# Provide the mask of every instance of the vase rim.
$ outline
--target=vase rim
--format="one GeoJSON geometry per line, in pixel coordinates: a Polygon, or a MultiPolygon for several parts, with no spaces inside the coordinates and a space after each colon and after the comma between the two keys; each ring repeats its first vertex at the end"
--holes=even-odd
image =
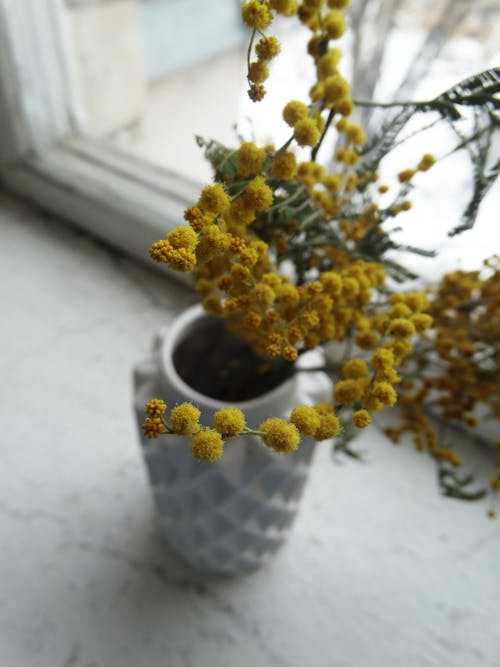
{"type": "Polygon", "coordinates": [[[296,379],[294,375],[285,379],[274,388],[256,397],[242,401],[223,401],[213,398],[194,389],[184,381],[177,371],[173,362],[173,354],[176,346],[195,323],[200,322],[204,319],[209,320],[221,319],[216,316],[206,312],[201,304],[195,304],[173,319],[164,336],[161,344],[160,357],[162,371],[178,392],[185,396],[187,400],[201,403],[209,409],[217,410],[224,404],[247,411],[262,404],[263,401],[268,402],[279,401],[288,394],[296,379]]]}

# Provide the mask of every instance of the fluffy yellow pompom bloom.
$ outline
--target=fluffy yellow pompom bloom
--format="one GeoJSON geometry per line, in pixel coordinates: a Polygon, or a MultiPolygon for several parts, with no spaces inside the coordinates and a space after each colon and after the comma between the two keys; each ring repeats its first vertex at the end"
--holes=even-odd
{"type": "Polygon", "coordinates": [[[310,118],[304,118],[296,123],[294,127],[294,138],[300,146],[310,146],[312,147],[316,145],[320,137],[320,132],[315,122],[310,118]]]}
{"type": "Polygon", "coordinates": [[[225,210],[230,203],[230,198],[224,188],[219,182],[215,184],[204,187],[199,198],[198,203],[199,208],[206,212],[214,215],[218,215],[225,210]]]}
{"type": "Polygon", "coordinates": [[[257,264],[259,258],[258,253],[255,248],[245,248],[240,251],[239,256],[240,262],[245,266],[253,266],[257,264]]]}
{"type": "Polygon", "coordinates": [[[219,459],[223,453],[224,442],[220,433],[213,429],[205,428],[194,434],[191,440],[190,445],[192,455],[198,459],[213,462],[219,459]]]}
{"type": "Polygon", "coordinates": [[[214,426],[218,433],[229,437],[238,435],[242,432],[246,425],[245,417],[242,411],[236,408],[222,408],[215,413],[214,418],[214,426]]]}
{"type": "Polygon", "coordinates": [[[339,418],[332,412],[319,412],[320,420],[320,424],[314,434],[314,438],[318,441],[322,441],[336,437],[341,433],[342,427],[339,418]]]}
{"type": "Polygon", "coordinates": [[[213,215],[208,215],[203,212],[198,206],[191,206],[184,211],[184,219],[188,222],[195,232],[200,232],[202,229],[213,221],[213,215]]]}
{"type": "Polygon", "coordinates": [[[271,174],[276,178],[280,180],[286,180],[291,179],[297,174],[297,161],[294,153],[287,151],[282,152],[274,160],[271,166],[271,174]]]}
{"type": "Polygon", "coordinates": [[[379,407],[389,407],[395,404],[397,400],[397,395],[393,387],[387,382],[375,382],[372,388],[371,395],[374,399],[382,405],[379,407]]]}
{"type": "Polygon", "coordinates": [[[318,81],[310,88],[309,92],[309,96],[312,102],[318,102],[323,99],[324,95],[324,87],[322,81],[318,81]]]}
{"type": "Polygon", "coordinates": [[[395,358],[395,363],[399,364],[407,357],[410,352],[412,348],[411,342],[407,340],[401,339],[386,342],[385,346],[393,351],[395,358]]]}
{"type": "Polygon", "coordinates": [[[402,318],[406,318],[412,314],[411,308],[402,302],[398,302],[392,306],[388,314],[391,319],[402,318]]]}
{"type": "Polygon", "coordinates": [[[425,293],[419,292],[411,292],[404,294],[404,302],[411,308],[413,312],[418,312],[427,309],[429,306],[429,301],[428,297],[425,293]]]}
{"type": "Polygon", "coordinates": [[[410,321],[414,326],[418,334],[423,332],[432,326],[433,320],[431,316],[427,314],[423,313],[418,313],[410,317],[410,321]]]}
{"type": "Polygon", "coordinates": [[[366,136],[364,131],[361,125],[353,124],[348,126],[346,133],[349,140],[354,144],[359,145],[363,144],[366,140],[366,136]]]}
{"type": "Polygon", "coordinates": [[[320,274],[320,281],[323,286],[326,293],[333,296],[339,295],[341,293],[343,285],[343,281],[341,276],[334,272],[328,271],[320,274]]]}
{"type": "Polygon", "coordinates": [[[349,121],[345,118],[340,118],[335,124],[335,126],[339,132],[347,132],[347,130],[349,126],[349,121]]]}
{"type": "Polygon", "coordinates": [[[259,173],[262,167],[266,154],[264,150],[260,148],[253,142],[243,142],[236,152],[236,157],[238,164],[238,168],[239,176],[243,178],[259,173]]]}
{"type": "Polygon", "coordinates": [[[203,299],[202,303],[204,310],[208,312],[218,316],[222,316],[223,310],[222,303],[220,297],[212,293],[203,299]]]}
{"type": "Polygon", "coordinates": [[[228,234],[222,233],[217,225],[209,225],[202,230],[196,250],[196,260],[201,263],[207,262],[216,257],[222,254],[228,250],[230,245],[230,238],[228,234]]]}
{"type": "Polygon", "coordinates": [[[186,226],[182,226],[174,229],[167,235],[167,239],[172,246],[177,249],[184,248],[189,251],[194,251],[198,241],[198,237],[195,231],[190,227],[186,226]]]}
{"type": "Polygon", "coordinates": [[[297,450],[300,440],[300,435],[295,425],[291,424],[280,418],[269,418],[262,423],[258,429],[264,433],[262,439],[265,444],[279,453],[287,454],[297,450]]]}
{"type": "Polygon", "coordinates": [[[290,418],[290,422],[295,425],[301,434],[307,436],[314,436],[320,425],[321,420],[318,412],[312,407],[304,405],[300,405],[293,408],[290,418]]]}
{"type": "Polygon", "coordinates": [[[170,419],[170,427],[177,435],[191,435],[200,429],[198,421],[200,416],[200,410],[189,402],[185,402],[174,407],[171,412],[170,419]]]}
{"type": "Polygon", "coordinates": [[[348,379],[337,382],[333,391],[333,396],[336,402],[340,403],[341,405],[348,406],[352,405],[360,400],[363,394],[363,385],[355,379],[348,379]]]}
{"type": "Polygon", "coordinates": [[[269,61],[276,57],[280,52],[281,48],[278,39],[274,36],[267,36],[261,38],[257,44],[255,48],[259,60],[269,61]]]}
{"type": "Polygon", "coordinates": [[[436,162],[436,158],[431,154],[426,153],[428,154],[424,154],[417,167],[418,170],[423,172],[428,171],[436,162]]]}
{"type": "Polygon", "coordinates": [[[365,428],[371,424],[372,420],[370,415],[367,410],[362,409],[353,413],[353,421],[354,425],[358,428],[365,428]]]}
{"type": "Polygon", "coordinates": [[[245,226],[251,223],[255,218],[255,211],[244,198],[240,196],[232,202],[230,206],[223,215],[224,221],[230,225],[228,226],[245,226]]]}
{"type": "Polygon", "coordinates": [[[296,0],[269,0],[269,3],[272,9],[273,9],[278,13],[287,16],[291,16],[297,12],[297,5],[296,0]]]}
{"type": "Polygon", "coordinates": [[[142,424],[142,428],[146,437],[153,439],[158,437],[165,432],[164,426],[162,420],[160,416],[151,416],[146,418],[144,423],[142,424]]]}
{"type": "Polygon", "coordinates": [[[282,284],[285,279],[281,276],[274,272],[270,272],[264,274],[261,279],[263,283],[273,288],[274,289],[278,288],[282,284]]]}
{"type": "Polygon", "coordinates": [[[412,336],[416,333],[416,329],[414,325],[411,321],[401,318],[396,318],[390,322],[388,329],[388,334],[396,338],[408,338],[412,336]]]}
{"type": "Polygon", "coordinates": [[[303,311],[299,318],[299,323],[302,328],[307,330],[316,327],[320,322],[320,318],[318,314],[315,310],[310,309],[303,311]]]}
{"type": "Polygon", "coordinates": [[[368,374],[369,371],[367,363],[363,359],[357,358],[350,360],[346,361],[342,366],[342,377],[349,379],[354,379],[362,377],[368,374]]]}
{"type": "Polygon", "coordinates": [[[264,98],[266,94],[266,90],[263,84],[252,83],[249,88],[247,92],[249,98],[254,102],[260,101],[264,98]]]}
{"type": "Polygon", "coordinates": [[[401,377],[400,377],[395,369],[391,367],[387,366],[387,367],[382,368],[376,372],[376,381],[384,381],[393,384],[397,383],[401,381],[401,377]]]}
{"type": "Polygon", "coordinates": [[[297,359],[298,355],[298,350],[291,344],[288,344],[284,345],[281,351],[281,356],[287,361],[294,361],[297,359]]]}
{"type": "Polygon", "coordinates": [[[307,118],[308,114],[308,109],[307,105],[300,101],[296,100],[292,100],[286,104],[283,110],[282,114],[285,121],[289,126],[294,127],[298,121],[307,118]]]}
{"type": "Polygon", "coordinates": [[[250,0],[242,5],[241,11],[242,19],[247,26],[253,29],[262,31],[268,27],[272,20],[272,16],[267,4],[260,2],[260,0],[250,0]]]}
{"type": "Polygon", "coordinates": [[[367,350],[373,349],[377,346],[379,339],[378,335],[374,331],[370,330],[363,330],[358,332],[355,339],[356,344],[362,349],[367,350]]]}
{"type": "Polygon", "coordinates": [[[255,211],[260,212],[266,211],[273,204],[273,191],[266,183],[264,178],[260,176],[257,176],[247,185],[242,196],[246,204],[255,211]]]}
{"type": "Polygon", "coordinates": [[[251,274],[250,269],[242,264],[238,262],[233,264],[231,268],[231,273],[232,277],[236,280],[240,280],[244,281],[249,279],[251,274]]]}
{"type": "Polygon", "coordinates": [[[287,308],[295,308],[299,304],[300,300],[300,294],[296,287],[289,284],[285,284],[280,286],[276,287],[275,294],[276,292],[276,298],[280,306],[287,308]]]}
{"type": "Polygon", "coordinates": [[[381,348],[373,354],[371,362],[373,367],[377,370],[384,370],[393,366],[395,362],[394,357],[392,350],[385,348],[381,348]]]}
{"type": "Polygon", "coordinates": [[[354,109],[354,105],[350,96],[346,95],[346,96],[340,98],[334,102],[333,107],[335,111],[343,116],[350,116],[354,109]]]}
{"type": "Polygon", "coordinates": [[[321,402],[314,405],[314,410],[318,412],[318,414],[333,414],[334,410],[333,411],[333,406],[328,402],[321,402]]]}
{"type": "Polygon", "coordinates": [[[314,162],[306,161],[299,164],[297,173],[299,178],[305,183],[309,186],[313,187],[316,182],[322,182],[325,176],[325,170],[323,166],[314,162]]]}
{"type": "Polygon", "coordinates": [[[324,87],[324,97],[327,102],[332,103],[345,96],[349,93],[349,85],[345,79],[339,74],[335,74],[326,78],[323,83],[324,87]]]}
{"type": "Polygon", "coordinates": [[[248,79],[253,82],[258,84],[264,82],[269,76],[269,68],[264,60],[260,60],[250,63],[248,73],[248,79]]]}
{"type": "Polygon", "coordinates": [[[243,321],[245,326],[248,330],[252,330],[259,327],[262,322],[262,316],[258,313],[254,311],[251,311],[244,314],[243,321]]]}
{"type": "Polygon", "coordinates": [[[264,283],[259,282],[251,289],[248,295],[250,302],[263,308],[266,309],[272,306],[275,300],[275,293],[273,289],[268,285],[264,283]]]}
{"type": "Polygon", "coordinates": [[[160,399],[151,399],[146,405],[146,411],[148,415],[153,416],[162,416],[165,412],[167,407],[164,401],[160,399]]]}
{"type": "Polygon", "coordinates": [[[399,172],[398,176],[398,180],[402,183],[406,183],[410,181],[416,173],[415,170],[411,169],[407,169],[400,172],[399,172]]]}
{"type": "Polygon", "coordinates": [[[323,28],[328,35],[332,39],[337,39],[341,37],[345,31],[346,26],[345,19],[344,15],[340,11],[333,9],[332,11],[328,12],[324,18],[323,23],[323,28]]]}
{"type": "Polygon", "coordinates": [[[345,277],[343,281],[342,292],[342,296],[347,299],[353,299],[359,294],[360,290],[360,285],[357,279],[352,277],[345,277]]]}
{"type": "Polygon", "coordinates": [[[325,79],[328,77],[337,73],[337,67],[342,55],[341,51],[337,48],[332,48],[325,54],[319,57],[316,64],[319,79],[325,79]]]}
{"type": "Polygon", "coordinates": [[[153,243],[150,249],[150,256],[156,261],[167,264],[175,270],[182,272],[188,272],[192,270],[196,263],[196,257],[193,252],[184,248],[174,248],[168,240],[164,239],[153,243]]]}

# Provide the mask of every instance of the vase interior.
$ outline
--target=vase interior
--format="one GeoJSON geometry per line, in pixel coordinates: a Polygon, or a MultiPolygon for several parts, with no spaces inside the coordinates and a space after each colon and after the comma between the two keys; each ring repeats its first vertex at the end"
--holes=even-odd
{"type": "Polygon", "coordinates": [[[292,365],[288,363],[273,364],[268,360],[257,357],[248,345],[238,337],[227,330],[224,321],[220,318],[206,314],[188,327],[175,346],[173,352],[173,365],[180,378],[188,385],[199,393],[214,399],[226,402],[240,402],[250,400],[273,390],[292,375],[292,365]]]}

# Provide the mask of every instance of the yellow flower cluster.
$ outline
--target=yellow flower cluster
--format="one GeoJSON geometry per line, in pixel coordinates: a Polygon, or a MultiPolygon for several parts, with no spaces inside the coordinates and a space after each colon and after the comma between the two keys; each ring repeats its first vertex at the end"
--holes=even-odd
{"type": "Polygon", "coordinates": [[[279,418],[269,418],[260,425],[259,429],[263,434],[262,439],[265,444],[279,453],[288,454],[296,450],[300,441],[300,435],[296,427],[292,424],[288,423],[284,420],[279,418]]]}
{"type": "Polygon", "coordinates": [[[355,262],[339,272],[329,271],[319,273],[318,280],[313,280],[303,286],[293,285],[288,277],[271,270],[267,248],[262,242],[252,241],[242,249],[235,251],[227,263],[205,264],[203,278],[198,280],[197,287],[211,304],[217,304],[218,313],[226,318],[229,328],[247,342],[259,356],[272,358],[281,356],[290,361],[295,360],[300,350],[313,348],[326,341],[345,338],[349,330],[367,321],[364,317],[372,298],[372,291],[384,282],[384,273],[381,266],[363,262],[355,262]]]}
{"type": "Polygon", "coordinates": [[[399,182],[403,184],[410,182],[418,171],[425,172],[429,170],[436,162],[434,155],[427,153],[422,156],[422,157],[415,169],[409,168],[402,170],[398,175],[399,182]]]}
{"type": "Polygon", "coordinates": [[[250,97],[256,102],[264,97],[270,62],[279,54],[281,46],[275,36],[265,34],[277,14],[296,16],[311,32],[307,47],[316,75],[307,103],[293,98],[284,105],[281,116],[290,129],[289,139],[278,149],[243,140],[235,150],[207,143],[207,156],[216,171],[216,182],[203,188],[197,201],[184,212],[186,225],[178,227],[151,246],[151,257],[179,271],[191,272],[206,310],[223,318],[228,330],[247,343],[263,365],[273,368],[289,368],[301,353],[330,341],[344,342],[352,354],[337,369],[330,402],[295,406],[288,421],[273,416],[251,431],[241,410],[225,407],[216,413],[211,427],[199,423],[199,409],[187,402],[173,408],[167,421],[163,402],[149,402],[144,430],[149,438],[172,433],[188,437],[194,457],[215,462],[221,455],[228,440],[243,434],[255,435],[279,454],[296,451],[302,436],[321,441],[339,436],[346,412],[357,429],[369,427],[374,411],[393,406],[400,396],[405,423],[390,433],[396,440],[406,431],[413,431],[417,448],[430,450],[436,458],[456,468],[461,462],[454,451],[440,442],[423,408],[428,397],[437,395],[443,417],[475,426],[474,406],[485,403],[497,420],[500,416],[498,377],[490,371],[498,359],[498,271],[490,262],[490,276],[485,278],[478,272],[456,272],[447,276],[436,293],[390,292],[381,248],[392,247],[382,224],[412,206],[406,198],[416,173],[429,171],[436,159],[428,153],[398,174],[398,193],[391,204],[387,185],[378,184],[377,166],[367,167],[362,147],[366,140],[364,129],[351,118],[354,106],[349,85],[339,69],[342,54],[335,42],[345,33],[347,0],[250,0],[242,2],[242,18],[251,31],[247,67],[250,97]],[[401,372],[432,352],[448,370],[442,375],[435,372],[414,380],[401,372]],[[317,162],[318,151],[325,150],[324,138],[329,129],[336,133],[334,165],[330,171],[317,162]],[[297,147],[310,147],[309,155],[297,162],[297,147]]]}
{"type": "Polygon", "coordinates": [[[253,31],[247,59],[247,77],[249,84],[248,95],[253,102],[262,101],[266,93],[263,83],[269,76],[268,62],[275,58],[280,52],[280,44],[276,37],[263,35],[255,46],[256,60],[250,61],[253,42],[256,33],[261,33],[271,25],[273,18],[273,11],[286,16],[291,16],[297,12],[296,0],[251,0],[242,3],[241,13],[244,23],[253,31]]]}
{"type": "MultiPolygon", "coordinates": [[[[368,426],[371,421],[369,412],[392,406],[396,400],[394,385],[401,381],[396,369],[411,350],[411,339],[417,330],[422,331],[431,325],[432,318],[422,311],[429,305],[426,296],[416,292],[392,294],[385,312],[371,313],[372,290],[384,283],[384,272],[380,266],[362,262],[353,262],[342,271],[320,272],[319,279],[302,286],[294,286],[288,278],[270,270],[266,247],[261,241],[253,241],[248,244],[233,243],[222,259],[220,255],[202,265],[196,286],[204,296],[206,307],[225,318],[229,329],[248,342],[259,357],[272,359],[279,356],[290,362],[295,360],[301,350],[313,348],[329,340],[344,340],[354,331],[359,330],[356,339],[361,349],[375,349],[369,362],[359,357],[348,360],[342,365],[341,378],[334,386],[332,398],[338,407],[354,409],[353,422],[358,429],[368,426]],[[367,345],[365,333],[373,336],[372,345],[367,345]]],[[[300,434],[322,440],[338,436],[342,428],[331,404],[312,407],[301,405],[293,410],[290,421],[300,434]]],[[[162,431],[159,421],[147,422],[146,433],[152,437],[169,431],[182,435],[193,435],[199,431],[199,411],[189,403],[173,408],[168,429],[162,431]]],[[[238,410],[225,409],[216,414],[214,428],[223,438],[232,437],[246,431],[244,417],[238,410]]],[[[275,449],[284,452],[286,448],[274,436],[278,422],[272,421],[266,443],[275,443],[275,449]]],[[[200,437],[204,444],[217,441],[205,433],[200,437]]],[[[291,438],[291,429],[282,427],[291,438]]],[[[259,431],[268,432],[260,426],[259,431]]]]}
{"type": "MultiPolygon", "coordinates": [[[[312,33],[308,46],[308,52],[314,59],[317,79],[310,91],[310,105],[298,100],[290,100],[283,109],[283,118],[293,131],[292,138],[279,150],[259,147],[252,142],[243,142],[234,153],[234,173],[229,169],[223,184],[232,193],[231,202],[221,217],[223,223],[222,232],[228,232],[247,241],[248,226],[265,220],[263,214],[273,205],[270,191],[260,200],[252,197],[252,187],[245,179],[262,177],[274,192],[280,186],[271,180],[294,182],[296,178],[304,183],[317,208],[328,218],[338,218],[352,191],[378,178],[375,174],[366,174],[361,178],[352,169],[360,159],[358,147],[365,142],[365,135],[362,127],[350,121],[353,105],[348,84],[338,69],[342,51],[329,44],[343,33],[345,26],[343,11],[350,4],[345,0],[330,2],[309,0],[297,6],[296,1],[278,0],[252,0],[242,3],[242,19],[252,31],[249,49],[248,76],[251,86],[250,95],[254,100],[263,98],[264,91],[262,83],[268,76],[267,63],[279,53],[280,45],[275,37],[263,35],[262,31],[270,27],[275,13],[291,16],[297,13],[300,20],[308,26],[312,33]],[[331,174],[313,160],[298,165],[294,152],[285,150],[292,140],[300,147],[310,146],[315,152],[319,149],[326,131],[332,120],[342,140],[335,156],[339,168],[331,174]],[[256,33],[261,36],[255,46],[256,60],[251,62],[250,57],[256,33]],[[246,192],[240,192],[246,186],[246,192]]],[[[361,242],[383,219],[384,212],[379,213],[376,206],[370,205],[359,217],[339,220],[346,242],[361,242]]],[[[161,241],[151,249],[153,257],[181,270],[188,270],[198,263],[200,253],[177,249],[173,252],[161,241]]],[[[197,233],[212,221],[210,211],[199,205],[186,211],[186,218],[197,233]]],[[[286,229],[276,229],[271,240],[281,255],[289,251],[287,237],[294,232],[295,220],[290,220],[286,229]]],[[[335,264],[345,263],[348,259],[338,247],[327,249],[332,244],[325,244],[325,248],[315,253],[310,262],[314,265],[320,264],[325,254],[335,264]]],[[[425,154],[417,168],[425,171],[432,165],[433,157],[425,154]]],[[[393,215],[409,208],[412,203],[405,201],[392,211],[393,215]]],[[[219,309],[217,299],[211,296],[209,301],[212,309],[219,309]]],[[[261,187],[264,183],[256,181],[254,185],[261,187]]],[[[227,156],[223,163],[229,164],[227,156]]],[[[241,278],[244,272],[238,271],[241,278]]]]}
{"type": "Polygon", "coordinates": [[[264,444],[280,454],[289,454],[297,450],[302,436],[311,436],[318,441],[336,437],[342,430],[340,421],[329,404],[318,404],[313,407],[302,405],[294,408],[289,421],[274,417],[264,420],[255,431],[248,428],[243,412],[237,408],[221,408],[214,415],[213,428],[199,424],[200,410],[189,401],[176,406],[171,410],[169,422],[164,419],[166,404],[160,399],[152,399],[146,406],[147,417],[142,427],[146,436],[153,439],[166,434],[173,435],[190,436],[189,444],[192,455],[197,459],[213,462],[221,457],[227,441],[239,435],[253,435],[259,437],[264,444]]]}
{"type": "Polygon", "coordinates": [[[164,415],[166,411],[166,404],[160,399],[152,399],[146,406],[147,417],[142,427],[146,436],[150,438],[156,438],[165,434],[185,436],[190,437],[190,446],[191,452],[196,458],[213,462],[222,457],[225,439],[242,431],[245,427],[245,419],[240,410],[220,410],[214,417],[214,428],[210,428],[200,425],[199,420],[201,413],[199,409],[190,402],[185,402],[175,406],[171,411],[169,422],[165,421],[164,415]]]}
{"type": "MultiPolygon", "coordinates": [[[[388,433],[393,440],[398,441],[404,432],[412,433],[415,445],[420,450],[430,451],[436,458],[445,461],[456,467],[462,464],[462,459],[450,448],[439,443],[441,439],[427,409],[431,401],[445,421],[471,430],[478,426],[477,408],[481,405],[491,419],[500,420],[500,261],[495,257],[486,261],[481,271],[456,271],[446,274],[436,288],[429,290],[428,317],[433,317],[433,326],[426,338],[417,345],[409,360],[409,377],[401,385],[401,405],[404,420],[400,426],[389,429],[388,433]],[[419,368],[416,378],[411,376],[412,368],[419,368]]],[[[418,332],[428,324],[423,315],[409,317],[418,332]]]]}
{"type": "Polygon", "coordinates": [[[296,406],[292,411],[290,421],[302,435],[311,437],[318,441],[326,440],[337,437],[341,433],[342,429],[341,423],[337,415],[334,413],[333,406],[328,403],[319,403],[312,407],[304,405],[296,406]]]}

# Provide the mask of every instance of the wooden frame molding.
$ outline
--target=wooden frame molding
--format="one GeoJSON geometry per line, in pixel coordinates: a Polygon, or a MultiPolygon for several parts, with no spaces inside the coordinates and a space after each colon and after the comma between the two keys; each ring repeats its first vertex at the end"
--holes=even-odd
{"type": "MultiPolygon", "coordinates": [[[[151,243],[182,222],[182,210],[195,201],[200,191],[197,184],[179,175],[157,167],[105,143],[83,136],[79,128],[78,104],[71,87],[71,54],[65,41],[62,8],[58,0],[0,0],[0,179],[5,188],[31,201],[36,205],[61,217],[125,252],[152,265],[147,251],[151,243]]],[[[179,275],[164,269],[170,275],[179,275]]]]}

